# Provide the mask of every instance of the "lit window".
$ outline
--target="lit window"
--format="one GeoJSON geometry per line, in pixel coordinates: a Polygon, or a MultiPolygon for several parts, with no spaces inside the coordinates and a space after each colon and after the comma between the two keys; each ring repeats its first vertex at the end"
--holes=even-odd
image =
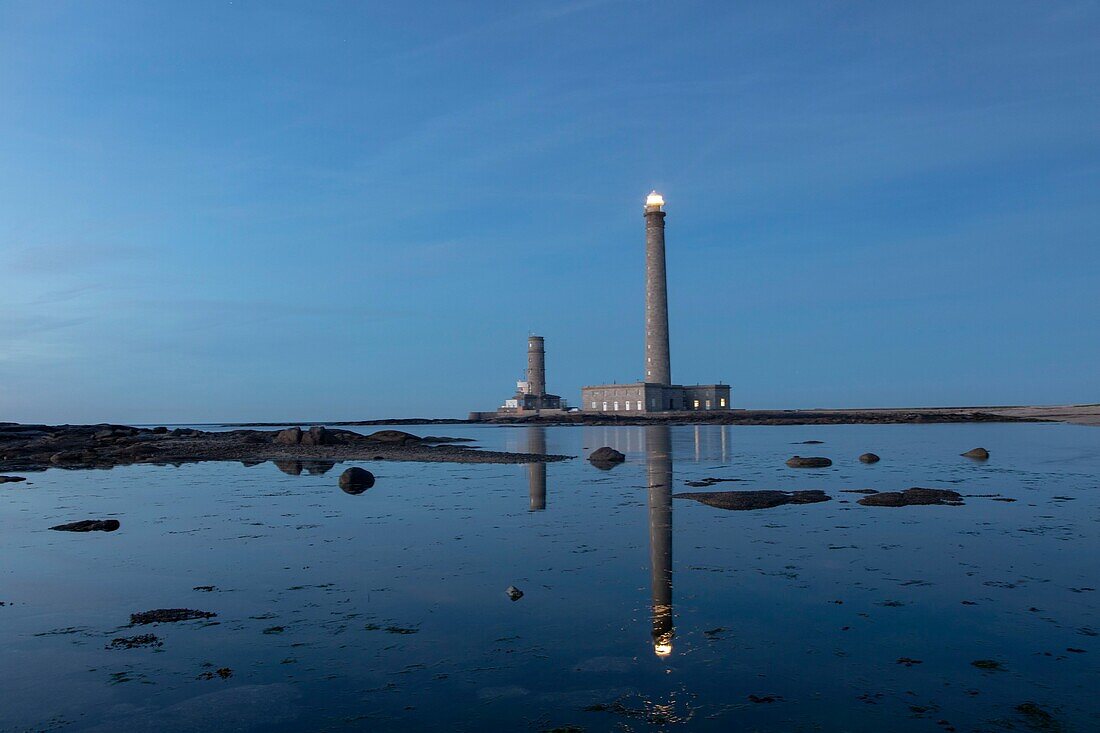
{"type": "Polygon", "coordinates": [[[720,398],[719,403],[720,401],[720,407],[726,407],[726,399],[724,398],[720,398]]]}
{"type": "Polygon", "coordinates": [[[700,401],[696,399],[693,402],[694,409],[698,409],[700,405],[700,401]]]}

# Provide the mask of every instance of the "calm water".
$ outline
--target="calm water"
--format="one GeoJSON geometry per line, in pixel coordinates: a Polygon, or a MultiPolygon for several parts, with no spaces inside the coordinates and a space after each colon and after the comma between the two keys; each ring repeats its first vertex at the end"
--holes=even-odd
{"type": "Polygon", "coordinates": [[[1059,425],[934,425],[917,426],[565,428],[432,426],[414,431],[475,437],[481,447],[583,455],[604,444],[626,452],[627,463],[604,472],[581,460],[533,466],[366,463],[379,482],[362,496],[344,494],[324,466],[209,464],[30,474],[28,483],[0,485],[0,729],[130,730],[542,730],[573,725],[586,730],[903,731],[1100,730],[1100,467],[1100,429],[1059,425]],[[826,503],[733,513],[670,496],[690,481],[710,476],[743,479],[709,489],[825,489],[834,499],[826,503]],[[897,490],[913,486],[952,488],[964,494],[999,494],[1016,502],[970,497],[964,507],[863,508],[846,489],[897,490]],[[218,613],[217,619],[125,629],[132,611],[184,606],[218,613]],[[117,517],[123,526],[115,533],[72,534],[47,531],[52,524],[89,517],[117,517]],[[159,649],[106,650],[112,638],[148,632],[164,639],[159,649]],[[830,470],[791,470],[782,463],[792,454],[830,456],[830,470]],[[981,444],[994,454],[988,463],[973,463],[957,454],[981,444]],[[1016,708],[1029,701],[1053,715],[1054,723],[1016,708]],[[854,460],[867,450],[884,457],[872,467],[854,460]],[[526,594],[515,603],[504,592],[511,584],[526,594]],[[975,660],[993,660],[1001,669],[979,670],[975,660]]]}

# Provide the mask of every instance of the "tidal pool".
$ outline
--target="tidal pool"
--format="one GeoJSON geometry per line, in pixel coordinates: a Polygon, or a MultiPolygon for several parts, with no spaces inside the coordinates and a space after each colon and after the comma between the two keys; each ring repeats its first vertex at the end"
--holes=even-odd
{"type": "Polygon", "coordinates": [[[547,427],[430,426],[433,433],[474,438],[484,448],[576,455],[575,461],[524,466],[363,462],[378,482],[359,496],[336,486],[342,465],[209,463],[24,474],[29,481],[0,485],[0,730],[520,730],[969,731],[1100,730],[1100,429],[1055,423],[796,427],[547,427]],[[671,495],[706,490],[823,490],[831,500],[745,511],[723,509],[671,495]],[[856,489],[898,491],[912,487],[951,489],[963,495],[963,506],[861,507],[856,489]],[[217,617],[129,627],[131,613],[168,608],[201,609],[217,617]],[[46,528],[84,518],[119,519],[118,531],[74,534],[46,528]],[[603,471],[582,458],[604,444],[626,453],[626,463],[603,471]],[[784,462],[793,455],[831,457],[829,469],[791,469],[784,462]],[[161,645],[113,646],[112,640],[153,634],[161,645]],[[977,463],[958,454],[978,445],[990,449],[991,460],[977,463]],[[699,489],[686,484],[708,478],[735,479],[699,489]],[[883,458],[871,466],[856,460],[870,450],[883,458]],[[505,592],[511,585],[524,592],[515,602],[505,592]]]}

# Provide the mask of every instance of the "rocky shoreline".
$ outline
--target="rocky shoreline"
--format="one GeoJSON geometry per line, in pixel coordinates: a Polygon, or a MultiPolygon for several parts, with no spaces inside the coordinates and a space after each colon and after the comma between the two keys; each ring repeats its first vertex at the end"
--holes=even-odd
{"type": "Polygon", "coordinates": [[[316,427],[303,431],[296,427],[280,431],[242,430],[210,432],[193,429],[141,428],[122,425],[29,425],[0,423],[0,473],[15,471],[41,471],[49,468],[90,469],[135,464],[177,464],[206,461],[237,461],[249,464],[272,461],[287,473],[301,472],[301,468],[344,461],[399,461],[485,463],[526,463],[556,461],[571,458],[566,456],[488,451],[454,444],[468,439],[413,435],[397,430],[383,430],[367,435],[347,430],[316,427]]]}
{"type": "MultiPolygon", "coordinates": [[[[333,422],[327,424],[353,426],[390,425],[435,425],[458,424],[507,425],[517,424],[614,426],[619,425],[686,425],[707,424],[730,425],[802,425],[1020,422],[1036,422],[1059,421],[1040,412],[1025,414],[1018,412],[1026,408],[958,408],[774,410],[743,410],[675,412],[632,415],[615,415],[583,412],[547,415],[502,415],[475,420],[415,418],[333,422]]],[[[284,423],[227,423],[225,427],[245,428],[276,427],[300,424],[288,422],[284,423]]]]}

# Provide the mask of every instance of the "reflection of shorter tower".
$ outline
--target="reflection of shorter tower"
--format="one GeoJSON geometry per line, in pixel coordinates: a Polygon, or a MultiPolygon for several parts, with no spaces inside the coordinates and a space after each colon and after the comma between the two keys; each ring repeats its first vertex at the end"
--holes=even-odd
{"type": "MultiPolygon", "coordinates": [[[[533,462],[527,464],[527,468],[529,484],[530,511],[540,511],[546,509],[546,477],[547,467],[545,462],[533,462]]],[[[545,428],[541,426],[528,426],[527,431],[527,453],[546,455],[546,439],[545,428]]]]}
{"type": "Polygon", "coordinates": [[[648,501],[651,565],[651,578],[653,638],[654,650],[658,656],[666,656],[672,653],[672,640],[674,635],[672,597],[672,483],[673,479],[670,428],[665,425],[645,426],[645,440],[648,487],[648,501]]]}

